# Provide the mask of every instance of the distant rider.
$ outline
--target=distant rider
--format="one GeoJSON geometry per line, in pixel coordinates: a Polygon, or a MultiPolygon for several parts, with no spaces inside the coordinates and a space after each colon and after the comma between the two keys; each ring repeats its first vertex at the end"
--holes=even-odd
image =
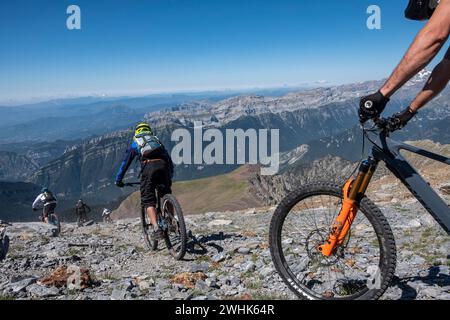
{"type": "Polygon", "coordinates": [[[105,207],[102,213],[102,217],[104,222],[108,222],[111,221],[111,210],[110,210],[106,208],[105,207]]]}
{"type": "Polygon", "coordinates": [[[79,199],[77,203],[75,208],[77,216],[78,216],[78,224],[81,224],[86,222],[87,220],[87,213],[91,212],[91,208],[86,204],[84,203],[82,199],[79,199]]]}
{"type": "Polygon", "coordinates": [[[166,149],[158,138],[154,134],[150,126],[145,123],[141,123],[135,129],[134,137],[130,147],[126,150],[126,155],[121,165],[116,177],[115,182],[118,187],[124,187],[123,179],[128,169],[135,158],[139,159],[141,166],[141,184],[140,188],[141,194],[141,206],[145,209],[154,228],[154,235],[157,239],[162,237],[162,231],[157,222],[156,201],[155,188],[159,185],[163,184],[166,188],[163,193],[171,193],[172,178],[174,166],[170,156],[166,149]]]}
{"type": "Polygon", "coordinates": [[[57,205],[57,200],[55,196],[53,194],[48,188],[44,187],[45,188],[42,188],[41,192],[36,198],[32,205],[32,211],[36,211],[42,208],[43,212],[41,219],[42,219],[42,222],[48,223],[48,216],[51,214],[55,214],[55,210],[57,205]]]}
{"type": "MultiPolygon", "coordinates": [[[[390,99],[390,97],[421,70],[430,63],[433,58],[437,55],[449,37],[450,31],[450,0],[443,0],[439,1],[428,0],[424,1],[410,0],[410,6],[415,14],[421,11],[418,6],[425,6],[437,5],[436,10],[425,10],[431,14],[412,18],[416,20],[431,18],[418,34],[412,44],[399,64],[390,77],[378,92],[362,98],[360,102],[359,116],[362,123],[377,117],[382,113],[390,99]]],[[[394,115],[388,119],[387,124],[390,130],[394,131],[402,128],[417,114],[418,110],[424,106],[442,91],[450,80],[450,50],[449,48],[442,61],[436,66],[421,92],[417,95],[408,108],[401,112],[394,115]]]]}

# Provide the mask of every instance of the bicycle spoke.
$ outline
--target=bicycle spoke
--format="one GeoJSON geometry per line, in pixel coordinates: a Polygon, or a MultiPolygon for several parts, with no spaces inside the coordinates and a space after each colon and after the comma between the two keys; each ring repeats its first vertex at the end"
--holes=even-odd
{"type": "Polygon", "coordinates": [[[341,198],[325,195],[320,195],[305,199],[292,208],[291,212],[287,215],[282,228],[281,239],[283,253],[287,266],[299,283],[323,298],[332,298],[355,294],[366,288],[365,283],[368,267],[379,261],[379,252],[376,234],[371,228],[371,224],[362,212],[359,212],[353,223],[352,230],[343,246],[342,257],[324,257],[317,249],[327,238],[331,226],[339,213],[342,203],[341,198]]]}

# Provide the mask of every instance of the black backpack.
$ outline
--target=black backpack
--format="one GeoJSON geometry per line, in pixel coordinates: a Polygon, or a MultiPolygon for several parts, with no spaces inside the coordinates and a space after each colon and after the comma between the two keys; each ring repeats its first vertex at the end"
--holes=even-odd
{"type": "Polygon", "coordinates": [[[56,199],[50,191],[43,193],[44,197],[44,203],[53,202],[51,201],[56,201],[56,199]]]}
{"type": "Polygon", "coordinates": [[[440,0],[409,0],[409,3],[405,11],[405,17],[408,19],[420,21],[426,20],[430,19],[434,12],[440,0]]]}

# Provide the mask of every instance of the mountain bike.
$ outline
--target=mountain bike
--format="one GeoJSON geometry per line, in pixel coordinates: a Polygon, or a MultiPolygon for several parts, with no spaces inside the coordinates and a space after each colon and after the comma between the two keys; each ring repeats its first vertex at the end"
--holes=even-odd
{"type": "Polygon", "coordinates": [[[1,262],[4,258],[5,259],[9,249],[9,245],[10,241],[8,236],[6,234],[6,228],[9,226],[11,226],[11,224],[5,221],[0,220],[0,260],[1,262]]]}
{"type": "Polygon", "coordinates": [[[47,222],[45,220],[44,216],[42,215],[39,217],[41,222],[47,223],[50,224],[56,227],[56,228],[53,233],[53,236],[58,236],[61,232],[61,224],[58,217],[56,213],[49,213],[47,217],[47,222]]]}
{"type": "Polygon", "coordinates": [[[392,230],[386,218],[380,210],[365,194],[379,163],[384,162],[387,168],[400,180],[446,232],[450,235],[450,209],[447,204],[403,157],[400,151],[407,151],[445,164],[450,165],[450,158],[390,139],[385,119],[377,118],[371,128],[363,128],[364,141],[369,141],[372,146],[371,155],[361,163],[356,177],[352,177],[345,183],[344,187],[325,182],[318,182],[303,186],[290,194],[279,204],[271,220],[269,241],[272,258],[277,271],[285,283],[299,298],[315,300],[340,299],[348,300],[359,299],[367,300],[380,298],[391,283],[396,267],[396,246],[392,230]]]}
{"type": "Polygon", "coordinates": [[[110,215],[111,214],[104,216],[103,218],[103,222],[106,223],[113,223],[113,221],[110,215]]]}
{"type": "MultiPolygon", "coordinates": [[[[159,185],[155,188],[157,217],[158,225],[163,231],[166,246],[172,256],[177,260],[183,259],[186,252],[187,239],[186,228],[183,213],[180,205],[177,199],[171,194],[164,194],[165,186],[163,185],[159,185]]],[[[153,251],[156,251],[158,247],[158,240],[154,238],[153,231],[154,230],[146,211],[142,206],[141,211],[141,221],[144,239],[149,249],[153,251]]],[[[140,183],[126,183],[125,186],[135,186],[140,185],[140,183]]]]}

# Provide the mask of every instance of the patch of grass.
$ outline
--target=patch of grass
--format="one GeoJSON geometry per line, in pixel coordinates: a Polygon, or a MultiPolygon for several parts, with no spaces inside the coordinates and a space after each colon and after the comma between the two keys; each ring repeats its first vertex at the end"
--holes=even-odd
{"type": "Polygon", "coordinates": [[[404,208],[403,206],[399,204],[396,204],[393,206],[395,210],[399,211],[401,213],[409,212],[409,209],[404,208]]]}
{"type": "Polygon", "coordinates": [[[50,238],[46,236],[41,236],[40,240],[41,244],[42,245],[46,245],[50,243],[50,238]]]}
{"type": "Polygon", "coordinates": [[[403,236],[406,237],[411,237],[413,234],[411,230],[407,230],[403,232],[403,236]]]}
{"type": "Polygon", "coordinates": [[[78,248],[72,247],[67,251],[67,254],[72,256],[74,255],[78,255],[80,254],[80,250],[78,248]]]}
{"type": "Polygon", "coordinates": [[[102,231],[103,231],[98,225],[95,229],[90,232],[92,235],[102,235],[102,231]]]}
{"type": "Polygon", "coordinates": [[[136,246],[135,249],[137,252],[143,254],[143,253],[147,253],[148,251],[148,249],[146,247],[142,246],[136,246]]]}
{"type": "Polygon", "coordinates": [[[245,282],[245,287],[251,290],[258,290],[262,288],[262,282],[259,280],[250,280],[245,282]]]}
{"type": "Polygon", "coordinates": [[[11,301],[16,299],[12,296],[6,295],[0,295],[0,301],[11,301]]]}
{"type": "Polygon", "coordinates": [[[427,264],[433,266],[437,266],[441,265],[442,262],[441,262],[440,258],[442,258],[442,256],[435,255],[433,254],[429,254],[431,255],[426,255],[422,256],[425,260],[427,264]]]}
{"type": "Polygon", "coordinates": [[[197,261],[200,262],[208,263],[211,262],[211,257],[207,255],[201,255],[198,259],[197,257],[197,261]]]}
{"type": "Polygon", "coordinates": [[[113,281],[119,281],[121,278],[117,276],[110,272],[105,272],[107,273],[104,273],[100,275],[101,279],[113,281]]]}
{"type": "Polygon", "coordinates": [[[241,274],[241,278],[245,279],[252,278],[254,275],[255,277],[255,272],[253,271],[249,271],[245,272],[241,274]]]}
{"type": "Polygon", "coordinates": [[[429,227],[425,229],[422,233],[421,237],[424,238],[428,238],[434,234],[435,232],[434,228],[430,227],[429,227]]]}
{"type": "Polygon", "coordinates": [[[261,300],[265,301],[272,300],[281,300],[286,299],[282,296],[281,296],[264,292],[259,290],[260,291],[257,291],[252,294],[252,298],[255,300],[261,300]]]}
{"type": "Polygon", "coordinates": [[[8,252],[8,257],[11,259],[17,259],[22,258],[22,254],[25,250],[25,248],[23,245],[16,243],[11,243],[8,252]]]}
{"type": "Polygon", "coordinates": [[[185,214],[197,214],[207,212],[230,210],[237,210],[242,209],[242,204],[244,203],[250,206],[257,206],[259,202],[249,191],[249,184],[248,179],[251,174],[247,167],[244,166],[230,173],[209,178],[195,180],[183,181],[174,183],[173,188],[174,193],[180,202],[185,214]]]}
{"type": "Polygon", "coordinates": [[[197,289],[193,289],[191,292],[192,296],[194,297],[203,295],[205,294],[201,291],[197,289]]]}
{"type": "Polygon", "coordinates": [[[160,275],[161,278],[166,279],[171,279],[174,275],[173,273],[169,272],[161,272],[160,275]]]}

